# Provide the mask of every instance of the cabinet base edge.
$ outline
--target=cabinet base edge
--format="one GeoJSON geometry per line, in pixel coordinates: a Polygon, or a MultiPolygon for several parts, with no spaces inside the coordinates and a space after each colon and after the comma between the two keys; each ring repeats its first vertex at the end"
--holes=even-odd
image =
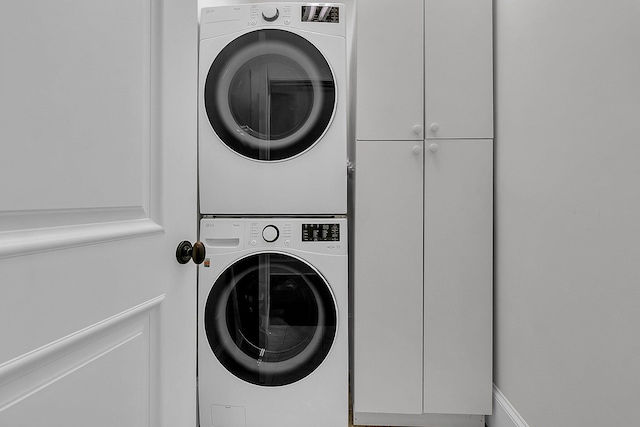
{"type": "Polygon", "coordinates": [[[399,426],[422,427],[485,427],[485,415],[479,415],[438,414],[402,414],[372,413],[354,412],[353,417],[353,424],[356,426],[399,426]]]}

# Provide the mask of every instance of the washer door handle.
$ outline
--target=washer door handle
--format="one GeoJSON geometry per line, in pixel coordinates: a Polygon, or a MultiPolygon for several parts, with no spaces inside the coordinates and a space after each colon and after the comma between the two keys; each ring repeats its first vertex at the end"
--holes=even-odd
{"type": "Polygon", "coordinates": [[[179,264],[185,264],[192,260],[196,264],[201,264],[205,260],[206,254],[206,250],[204,245],[201,241],[196,241],[193,245],[188,241],[181,241],[176,250],[176,258],[179,264]]]}

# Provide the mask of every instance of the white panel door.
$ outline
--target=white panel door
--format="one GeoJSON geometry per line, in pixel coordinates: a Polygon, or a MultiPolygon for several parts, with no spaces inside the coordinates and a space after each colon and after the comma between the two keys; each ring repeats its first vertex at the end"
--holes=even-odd
{"type": "Polygon", "coordinates": [[[425,0],[425,122],[427,138],[493,138],[493,109],[492,0],[425,0]]]}
{"type": "Polygon", "coordinates": [[[423,92],[424,76],[423,53],[423,0],[404,0],[400,2],[393,2],[378,0],[366,0],[358,3],[357,12],[357,76],[356,80],[357,90],[356,136],[357,140],[423,140],[423,92]]]}
{"type": "Polygon", "coordinates": [[[492,308],[493,230],[493,140],[432,140],[426,144],[425,154],[424,277],[424,413],[473,414],[490,414],[492,390],[492,308]]]}
{"type": "Polygon", "coordinates": [[[423,268],[423,223],[422,200],[423,164],[422,141],[357,141],[356,143],[354,273],[353,297],[354,305],[353,356],[354,360],[353,407],[357,423],[359,413],[422,414],[423,268]]]}
{"type": "Polygon", "coordinates": [[[4,1],[0,21],[0,238],[0,426],[32,426],[196,426],[195,395],[195,265],[178,265],[174,254],[179,241],[196,239],[196,132],[197,18],[195,1],[173,0],[60,1],[4,1]]]}

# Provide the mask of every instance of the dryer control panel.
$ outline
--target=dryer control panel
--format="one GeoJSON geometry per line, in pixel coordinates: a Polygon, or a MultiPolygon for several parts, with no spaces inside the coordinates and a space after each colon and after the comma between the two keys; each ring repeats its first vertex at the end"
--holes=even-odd
{"type": "Polygon", "coordinates": [[[344,4],[338,3],[300,3],[294,2],[276,3],[259,3],[208,7],[200,10],[200,40],[227,34],[231,34],[244,29],[248,30],[266,28],[277,26],[283,29],[294,29],[317,31],[322,34],[329,34],[345,37],[346,33],[345,8],[344,4]]]}
{"type": "Polygon", "coordinates": [[[302,15],[301,20],[304,22],[316,22],[335,23],[339,23],[340,19],[339,8],[335,6],[327,5],[306,5],[301,8],[302,15]]]}

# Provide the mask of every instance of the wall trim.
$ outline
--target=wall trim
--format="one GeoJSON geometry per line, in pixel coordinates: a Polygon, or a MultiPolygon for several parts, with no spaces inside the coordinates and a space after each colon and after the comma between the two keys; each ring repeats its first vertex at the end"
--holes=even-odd
{"type": "Polygon", "coordinates": [[[486,417],[486,423],[488,427],[529,427],[528,423],[526,422],[504,395],[494,383],[493,388],[493,415],[486,417]]]}

